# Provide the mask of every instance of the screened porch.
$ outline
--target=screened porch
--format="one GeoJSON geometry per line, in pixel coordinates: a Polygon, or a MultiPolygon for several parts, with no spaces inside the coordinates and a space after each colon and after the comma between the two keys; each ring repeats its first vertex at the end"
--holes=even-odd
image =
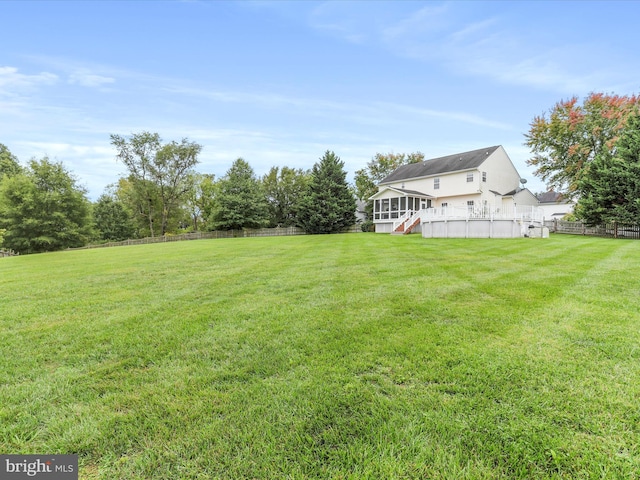
{"type": "Polygon", "coordinates": [[[431,208],[432,202],[431,198],[412,196],[398,196],[395,197],[375,199],[373,202],[373,216],[374,220],[395,220],[408,213],[412,213],[427,208],[431,208]]]}

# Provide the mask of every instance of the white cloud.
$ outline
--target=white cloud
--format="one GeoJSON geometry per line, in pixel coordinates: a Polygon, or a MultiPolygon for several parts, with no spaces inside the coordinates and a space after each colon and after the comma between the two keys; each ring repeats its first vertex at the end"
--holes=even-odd
{"type": "Polygon", "coordinates": [[[114,83],[115,79],[114,78],[96,74],[85,71],[77,71],[70,74],[68,80],[69,83],[86,87],[100,87],[105,85],[114,83]]]}
{"type": "Polygon", "coordinates": [[[414,114],[412,115],[423,116],[471,124],[494,129],[505,130],[514,130],[512,126],[504,123],[484,118],[474,114],[464,112],[450,111],[443,111],[409,106],[397,104],[378,103],[385,110],[392,109],[400,112],[414,114]]]}
{"type": "Polygon", "coordinates": [[[21,143],[23,146],[28,147],[34,151],[40,152],[44,155],[48,155],[52,157],[63,155],[75,156],[96,156],[94,155],[102,156],[109,155],[115,158],[115,154],[113,148],[100,145],[78,145],[69,143],[51,142],[36,142],[29,141],[21,143]]]}
{"type": "Polygon", "coordinates": [[[383,28],[381,32],[384,42],[391,42],[397,39],[403,39],[410,37],[422,36],[435,34],[444,31],[450,27],[451,22],[448,16],[449,10],[449,6],[447,3],[438,5],[436,4],[428,5],[383,28]]]}
{"type": "Polygon", "coordinates": [[[95,201],[108,184],[116,182],[120,175],[124,171],[124,167],[116,162],[114,149],[105,142],[97,141],[93,144],[85,143],[72,143],[37,141],[21,141],[16,143],[12,151],[17,154],[21,152],[28,152],[28,155],[18,156],[22,160],[29,158],[42,158],[46,156],[55,161],[59,161],[78,179],[78,183],[88,189],[90,198],[95,201]]]}
{"type": "Polygon", "coordinates": [[[369,38],[367,34],[354,16],[349,13],[350,7],[349,2],[324,2],[313,9],[309,17],[312,27],[316,29],[324,31],[335,36],[340,37],[352,43],[362,44],[369,38]]]}
{"type": "Polygon", "coordinates": [[[435,2],[415,8],[412,3],[395,3],[413,10],[402,8],[387,12],[384,3],[368,3],[365,10],[360,3],[338,2],[325,2],[313,10],[309,20],[311,27],[353,43],[376,44],[398,56],[443,65],[462,76],[482,77],[499,84],[530,87],[567,94],[585,94],[594,90],[609,90],[629,83],[623,80],[633,75],[628,70],[640,72],[634,62],[612,59],[610,53],[602,50],[592,37],[579,34],[563,39],[561,35],[544,35],[545,29],[533,21],[530,26],[515,28],[514,25],[527,25],[525,16],[532,11],[527,8],[507,8],[485,12],[480,7],[458,2],[435,2]],[[622,63],[626,69],[619,69],[622,63]]]}
{"type": "Polygon", "coordinates": [[[43,72],[36,74],[27,74],[19,73],[18,68],[7,66],[0,66],[0,94],[10,95],[42,85],[54,85],[58,80],[58,76],[49,72],[43,72]]]}
{"type": "Polygon", "coordinates": [[[484,38],[490,37],[492,29],[500,24],[497,18],[487,18],[479,21],[464,25],[463,27],[454,32],[449,35],[450,39],[456,42],[462,42],[475,37],[480,34],[484,38]]]}

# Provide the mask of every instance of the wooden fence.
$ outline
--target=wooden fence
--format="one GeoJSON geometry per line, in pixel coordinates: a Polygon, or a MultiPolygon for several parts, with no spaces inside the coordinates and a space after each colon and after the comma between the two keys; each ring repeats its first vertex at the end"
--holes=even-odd
{"type": "Polygon", "coordinates": [[[619,238],[636,239],[640,239],[640,225],[627,225],[615,223],[598,226],[589,226],[581,222],[572,222],[557,220],[544,222],[551,232],[556,233],[586,235],[619,238]]]}
{"type": "MultiPolygon", "coordinates": [[[[154,237],[149,237],[138,239],[132,239],[116,242],[110,242],[98,244],[92,244],[82,247],[68,249],[72,250],[120,246],[133,245],[139,245],[157,243],[163,243],[179,241],[206,239],[217,239],[247,237],[289,236],[298,235],[305,235],[304,230],[298,227],[282,227],[278,228],[271,228],[251,229],[220,231],[202,232],[174,235],[169,235],[154,237]]],[[[360,225],[355,225],[347,229],[342,233],[352,233],[361,232],[360,225]]]]}

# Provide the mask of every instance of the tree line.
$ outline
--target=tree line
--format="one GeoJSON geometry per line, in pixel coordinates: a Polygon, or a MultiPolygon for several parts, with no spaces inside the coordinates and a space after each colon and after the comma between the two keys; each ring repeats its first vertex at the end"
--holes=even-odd
{"type": "Polygon", "coordinates": [[[116,151],[116,159],[126,167],[126,173],[94,202],[89,201],[86,190],[62,163],[48,158],[32,159],[24,167],[7,147],[0,145],[0,246],[24,253],[35,253],[83,246],[91,242],[124,240],[134,238],[201,231],[297,226],[312,234],[336,233],[356,224],[356,199],[353,188],[347,183],[343,160],[329,149],[310,170],[274,166],[263,177],[258,177],[248,162],[241,158],[236,159],[222,178],[196,171],[202,146],[187,139],[165,143],[157,133],[143,132],[126,137],[111,134],[111,143],[116,151]]]}
{"type": "MultiPolygon", "coordinates": [[[[310,170],[274,166],[260,178],[245,159],[237,158],[222,178],[195,171],[202,146],[187,139],[165,143],[157,133],[143,132],[126,137],[111,134],[110,141],[116,152],[116,158],[128,171],[93,203],[88,200],[86,190],[61,162],[34,158],[23,166],[5,145],[0,144],[0,246],[26,254],[82,246],[94,241],[111,241],[186,232],[284,226],[300,226],[308,233],[335,233],[355,224],[356,198],[366,203],[365,212],[371,219],[372,202],[368,200],[377,190],[377,183],[400,166],[425,160],[422,152],[376,154],[365,167],[356,171],[353,185],[347,184],[344,164],[334,152],[328,150],[310,170]]],[[[524,139],[533,154],[527,164],[536,167],[535,174],[544,180],[547,186],[576,201],[575,217],[591,225],[609,223],[640,224],[640,97],[592,93],[581,104],[576,97],[558,102],[547,112],[534,118],[524,139]]]]}

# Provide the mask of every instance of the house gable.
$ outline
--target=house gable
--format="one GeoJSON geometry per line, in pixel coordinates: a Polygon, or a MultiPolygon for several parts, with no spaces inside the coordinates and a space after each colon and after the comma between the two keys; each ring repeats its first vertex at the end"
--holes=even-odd
{"type": "Polygon", "coordinates": [[[512,199],[512,203],[518,205],[525,205],[538,206],[539,204],[538,198],[529,190],[526,188],[518,188],[510,192],[505,193],[503,196],[503,200],[512,199]]]}
{"type": "Polygon", "coordinates": [[[482,164],[479,169],[486,174],[486,181],[482,181],[479,188],[484,191],[493,190],[505,194],[505,192],[517,189],[519,187],[521,177],[503,147],[498,147],[482,164]]]}

